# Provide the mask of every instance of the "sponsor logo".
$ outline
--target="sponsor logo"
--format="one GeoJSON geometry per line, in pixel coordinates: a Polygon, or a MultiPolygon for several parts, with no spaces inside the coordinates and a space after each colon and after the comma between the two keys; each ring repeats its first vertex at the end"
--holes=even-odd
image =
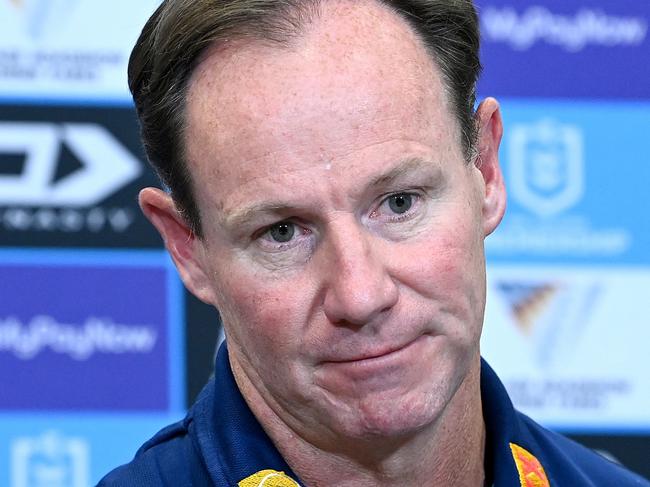
{"type": "Polygon", "coordinates": [[[532,414],[544,423],[560,427],[628,427],[647,424],[648,412],[646,390],[650,390],[646,370],[644,344],[648,342],[644,318],[643,294],[650,276],[645,270],[628,268],[605,268],[582,265],[577,266],[507,265],[491,267],[489,283],[490,304],[486,317],[486,340],[482,341],[485,357],[492,360],[515,405],[527,414],[532,414]]]}
{"type": "Polygon", "coordinates": [[[152,352],[157,340],[157,330],[150,326],[140,326],[116,324],[111,319],[90,317],[81,325],[60,323],[50,316],[35,316],[27,325],[15,318],[0,319],[0,352],[10,352],[20,359],[29,360],[48,349],[55,353],[62,354],[79,361],[87,360],[96,353],[109,354],[146,354],[152,352]]]}
{"type": "Polygon", "coordinates": [[[142,171],[141,163],[127,150],[103,126],[92,124],[6,123],[0,123],[0,154],[25,155],[24,170],[18,175],[0,175],[0,205],[57,206],[77,207],[94,205],[138,177],[142,171]],[[83,166],[58,181],[53,181],[62,148],[67,148],[83,166]]]}
{"type": "Polygon", "coordinates": [[[110,2],[92,2],[76,0],[0,0],[0,93],[4,99],[11,97],[28,98],[39,102],[43,99],[78,100],[109,100],[122,104],[130,102],[131,98],[126,81],[126,74],[129,54],[146,20],[159,4],[161,0],[114,0],[110,2]],[[114,35],[117,24],[121,35],[114,35]]]}
{"type": "Polygon", "coordinates": [[[523,206],[540,216],[551,216],[570,208],[581,199],[584,193],[584,157],[582,133],[577,126],[561,124],[549,119],[544,119],[532,125],[518,124],[513,127],[509,146],[510,154],[509,179],[512,194],[523,206]]]}
{"type": "Polygon", "coordinates": [[[34,262],[1,265],[0,298],[0,383],[11,382],[10,393],[0,394],[0,410],[164,410],[169,407],[173,354],[179,353],[179,341],[169,332],[172,306],[169,284],[170,270],[161,252],[159,264],[138,265],[138,254],[95,256],[92,260],[102,264],[75,264],[73,255],[61,255],[62,265],[46,262],[43,266],[35,253],[31,252],[34,262]]]}
{"type": "Polygon", "coordinates": [[[9,2],[10,6],[0,4],[0,26],[6,34],[0,36],[0,80],[8,88],[5,93],[26,91],[31,88],[32,94],[57,92],[75,97],[75,90],[66,84],[73,84],[90,94],[92,89],[106,89],[105,83],[110,80],[114,86],[111,91],[125,91],[125,86],[118,86],[118,80],[124,82],[123,77],[115,75],[125,66],[126,48],[120,49],[96,46],[97,40],[90,39],[76,20],[95,21],[93,17],[79,16],[79,0],[26,0],[19,2],[9,2]],[[77,37],[69,35],[71,28],[78,33],[77,37]]]}
{"type": "Polygon", "coordinates": [[[262,470],[238,482],[238,487],[300,487],[298,483],[282,472],[269,469],[262,470]]]}
{"type": "Polygon", "coordinates": [[[16,487],[85,487],[90,484],[89,477],[90,446],[83,438],[75,437],[66,437],[56,431],[48,431],[37,437],[17,437],[11,443],[11,486],[16,487]]]}
{"type": "Polygon", "coordinates": [[[495,286],[510,310],[512,322],[519,331],[526,337],[531,348],[533,358],[538,365],[544,367],[560,366],[571,358],[575,346],[584,330],[585,323],[589,321],[601,291],[599,284],[590,282],[580,283],[554,282],[541,280],[511,280],[501,279],[495,286]]]}
{"type": "Polygon", "coordinates": [[[115,107],[98,108],[94,107],[22,106],[2,105],[0,109],[0,210],[0,230],[3,246],[48,246],[121,247],[160,246],[160,241],[137,206],[136,195],[138,188],[159,184],[154,173],[143,163],[136,119],[132,109],[115,107]]]}
{"type": "Polygon", "coordinates": [[[96,233],[109,229],[116,233],[123,233],[131,226],[135,219],[135,213],[132,209],[123,207],[110,208],[94,207],[87,210],[70,208],[57,209],[49,208],[32,209],[20,207],[0,209],[0,226],[10,231],[62,232],[69,233],[74,233],[86,230],[92,233],[96,233]]]}
{"type": "Polygon", "coordinates": [[[516,339],[515,344],[526,357],[526,364],[520,364],[504,373],[504,383],[517,407],[537,415],[542,411],[548,415],[551,410],[557,415],[561,411],[578,411],[589,412],[609,410],[616,401],[629,396],[632,390],[632,382],[624,375],[611,374],[607,377],[600,377],[589,372],[576,372],[580,367],[579,351],[589,342],[589,330],[593,332],[596,325],[599,305],[603,302],[603,284],[585,276],[575,279],[552,280],[541,277],[537,279],[531,278],[502,277],[495,280],[495,289],[509,313],[508,321],[523,340],[516,339]]]}
{"type": "MultiPolygon", "coordinates": [[[[631,401],[634,391],[638,386],[623,375],[618,378],[594,378],[586,375],[583,377],[537,378],[533,376],[524,379],[518,378],[504,381],[505,385],[513,401],[517,408],[534,413],[539,417],[544,414],[553,421],[557,421],[561,416],[560,411],[565,412],[572,411],[584,413],[591,412],[611,414],[613,409],[624,418],[628,413],[619,409],[621,399],[631,401]]],[[[582,422],[585,418],[573,417],[572,422],[582,422]]],[[[592,417],[591,424],[597,424],[599,420],[592,417]]]]}
{"type": "Polygon", "coordinates": [[[585,135],[579,126],[545,118],[533,122],[512,124],[505,148],[508,156],[508,164],[505,171],[510,195],[520,208],[511,207],[499,230],[485,242],[489,252],[508,254],[525,252],[545,256],[561,255],[590,257],[597,256],[615,256],[624,254],[631,246],[632,238],[629,231],[617,228],[594,229],[583,209],[579,208],[587,194],[585,152],[585,135]]]}
{"type": "Polygon", "coordinates": [[[74,0],[0,0],[0,92],[3,97],[17,96],[24,99],[58,98],[69,100],[81,99],[88,100],[108,99],[129,103],[130,97],[126,81],[126,70],[130,51],[145,21],[158,5],[161,0],[114,0],[109,3],[74,0]],[[113,35],[117,24],[121,35],[113,35]]]}
{"type": "Polygon", "coordinates": [[[512,7],[501,8],[490,6],[484,8],[481,15],[482,33],[487,41],[505,43],[515,50],[522,51],[527,50],[539,42],[559,47],[569,52],[577,53],[589,46],[618,47],[637,47],[646,40],[648,29],[648,21],[642,17],[610,15],[598,9],[582,8],[572,15],[554,13],[544,6],[534,5],[519,13],[512,7]]]}
{"type": "Polygon", "coordinates": [[[550,485],[543,467],[537,458],[524,448],[514,443],[510,443],[511,452],[517,468],[521,487],[549,487],[550,485]]]}

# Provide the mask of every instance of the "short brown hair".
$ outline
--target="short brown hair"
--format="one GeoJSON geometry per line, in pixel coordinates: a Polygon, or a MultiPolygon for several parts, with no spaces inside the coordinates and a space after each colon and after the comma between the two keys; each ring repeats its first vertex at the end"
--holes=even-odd
{"type": "MultiPolygon", "coordinates": [[[[185,158],[183,141],[185,100],[190,77],[206,48],[226,39],[249,38],[281,43],[299,34],[303,26],[318,14],[318,7],[324,0],[164,0],[145,25],[129,59],[128,79],[140,123],[142,140],[149,160],[173,198],[193,232],[201,238],[202,232],[199,210],[192,190],[192,181],[185,158]]],[[[441,71],[461,132],[461,142],[467,161],[473,160],[476,132],[473,115],[476,98],[476,82],[480,72],[478,19],[472,0],[376,0],[402,16],[420,37],[441,71]]]]}

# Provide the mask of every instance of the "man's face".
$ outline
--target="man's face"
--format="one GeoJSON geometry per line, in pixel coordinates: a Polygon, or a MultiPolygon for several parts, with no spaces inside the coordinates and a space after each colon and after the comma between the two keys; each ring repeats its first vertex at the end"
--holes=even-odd
{"type": "Polygon", "coordinates": [[[321,17],[287,47],[266,46],[258,42],[239,42],[208,54],[191,79],[187,108],[186,149],[204,227],[204,238],[195,242],[196,259],[206,278],[209,298],[222,313],[232,366],[239,385],[254,410],[267,408],[286,425],[307,435],[367,437],[402,434],[433,422],[476,364],[485,297],[483,241],[486,231],[484,202],[486,184],[480,170],[464,162],[457,123],[451,111],[438,70],[405,22],[381,7],[363,2],[328,2],[321,17]]]}

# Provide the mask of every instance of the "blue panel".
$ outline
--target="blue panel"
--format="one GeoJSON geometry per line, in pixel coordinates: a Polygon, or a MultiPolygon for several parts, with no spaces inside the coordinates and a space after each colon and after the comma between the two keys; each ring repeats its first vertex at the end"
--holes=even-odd
{"type": "Polygon", "coordinates": [[[4,278],[0,284],[0,377],[5,384],[12,384],[0,390],[0,408],[7,410],[122,410],[181,411],[184,395],[182,313],[180,284],[168,257],[162,252],[109,252],[1,251],[0,268],[4,278]]]}
{"type": "Polygon", "coordinates": [[[0,485],[11,487],[28,487],[38,485],[64,485],[70,487],[85,487],[96,484],[104,475],[114,468],[131,460],[139,446],[165,425],[180,419],[180,415],[86,415],[12,415],[2,414],[0,418],[0,485]]]}
{"type": "Polygon", "coordinates": [[[542,2],[531,0],[479,0],[482,38],[482,60],[485,68],[480,84],[480,92],[487,95],[588,98],[608,97],[613,98],[650,98],[650,2],[635,0],[602,0],[598,2],[586,2],[578,0],[546,0],[542,2]]]}
{"type": "Polygon", "coordinates": [[[504,100],[503,105],[505,132],[500,155],[509,195],[508,209],[502,225],[487,241],[488,254],[493,262],[524,262],[583,263],[603,265],[650,265],[650,225],[648,184],[650,180],[650,169],[646,146],[650,130],[650,104],[572,103],[504,100]]]}

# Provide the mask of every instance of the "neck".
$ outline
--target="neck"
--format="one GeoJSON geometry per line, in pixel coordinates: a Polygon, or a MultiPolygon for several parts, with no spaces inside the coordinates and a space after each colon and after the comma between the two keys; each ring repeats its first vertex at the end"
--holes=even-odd
{"type": "Polygon", "coordinates": [[[400,438],[375,438],[361,441],[342,437],[337,448],[320,448],[286,425],[271,409],[260,406],[264,401],[254,399],[255,391],[247,387],[244,395],[253,412],[271,438],[283,457],[306,486],[313,487],[337,486],[374,487],[405,486],[482,486],[484,481],[484,464],[485,430],[480,393],[480,360],[477,356],[470,372],[438,418],[431,424],[416,432],[400,438]]]}

